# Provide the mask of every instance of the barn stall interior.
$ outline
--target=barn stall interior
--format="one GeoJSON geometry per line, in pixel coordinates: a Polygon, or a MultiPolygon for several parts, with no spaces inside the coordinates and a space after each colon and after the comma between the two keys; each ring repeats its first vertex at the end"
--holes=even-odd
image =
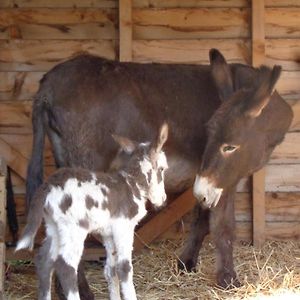
{"type": "MultiPolygon", "coordinates": [[[[300,229],[300,170],[299,166],[300,138],[299,132],[300,120],[300,2],[296,0],[251,0],[217,0],[213,1],[189,0],[133,0],[115,1],[93,0],[89,1],[73,0],[52,1],[26,0],[2,0],[0,5],[0,156],[11,171],[18,221],[21,229],[25,224],[25,188],[26,170],[30,156],[32,140],[31,117],[32,100],[43,74],[58,63],[82,53],[88,53],[122,61],[200,64],[209,64],[208,52],[212,48],[218,48],[229,62],[242,63],[256,66],[263,64],[271,66],[278,63],[284,69],[276,89],[293,108],[294,120],[283,143],[276,148],[268,165],[251,178],[243,179],[239,185],[236,203],[236,222],[237,246],[235,256],[238,274],[244,285],[227,293],[214,287],[212,246],[208,241],[202,255],[210,259],[203,259],[196,273],[179,275],[176,269],[176,258],[184,236],[189,228],[190,212],[195,202],[190,189],[138,229],[135,247],[139,249],[146,245],[148,250],[144,250],[135,260],[136,280],[138,295],[147,299],[221,299],[231,298],[252,297],[257,292],[271,293],[276,287],[289,288],[296,295],[300,293],[299,243],[300,229]],[[246,243],[253,241],[256,246],[262,246],[262,250],[256,250],[246,243]],[[160,240],[159,244],[151,242],[155,239],[160,240]]],[[[4,252],[4,240],[11,243],[12,237],[7,225],[6,236],[2,234],[0,251],[2,260],[5,251],[8,264],[6,286],[8,299],[31,299],[35,297],[35,280],[31,267],[15,261],[32,258],[31,254],[25,252],[15,255],[9,246],[4,252]],[[17,278],[23,278],[26,284],[20,288],[17,278]]],[[[99,266],[90,265],[89,279],[93,284],[94,290],[99,297],[107,296],[106,286],[99,274],[99,266]]],[[[45,153],[45,172],[48,176],[55,168],[49,144],[45,153]]],[[[101,252],[98,247],[93,246],[86,250],[85,259],[98,261],[101,252]]],[[[1,205],[4,205],[4,183],[0,183],[1,205]]],[[[2,210],[0,214],[4,231],[5,218],[2,210]]],[[[0,283],[0,291],[3,292],[3,278],[0,283]]],[[[3,167],[1,173],[3,179],[6,173],[3,167]]]]}

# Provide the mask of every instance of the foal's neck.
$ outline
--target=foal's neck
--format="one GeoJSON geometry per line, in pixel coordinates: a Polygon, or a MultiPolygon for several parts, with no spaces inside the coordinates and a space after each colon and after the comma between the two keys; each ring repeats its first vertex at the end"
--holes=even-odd
{"type": "Polygon", "coordinates": [[[150,180],[148,180],[147,176],[148,175],[143,173],[142,166],[142,162],[144,161],[142,161],[138,164],[130,165],[123,169],[118,172],[119,175],[124,178],[125,181],[132,191],[135,197],[141,200],[143,199],[144,200],[148,198],[148,196],[150,180]]]}

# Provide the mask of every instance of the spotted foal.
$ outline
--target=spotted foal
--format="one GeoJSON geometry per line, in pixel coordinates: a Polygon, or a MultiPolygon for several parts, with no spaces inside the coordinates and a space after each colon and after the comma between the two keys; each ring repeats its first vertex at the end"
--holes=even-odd
{"type": "Polygon", "coordinates": [[[160,206],[165,202],[166,198],[164,183],[164,172],[167,167],[166,157],[162,149],[168,134],[168,128],[165,123],[161,128],[157,139],[153,144],[147,143],[138,144],[122,137],[114,136],[115,140],[120,144],[121,149],[116,158],[119,162],[123,159],[121,168],[117,171],[106,173],[95,173],[81,168],[61,168],[51,176],[37,191],[30,206],[27,222],[24,232],[17,245],[16,250],[27,248],[32,249],[34,245],[34,237],[44,218],[46,229],[46,238],[36,257],[36,267],[39,280],[39,300],[51,300],[50,290],[52,273],[56,272],[62,285],[67,300],[80,300],[77,283],[77,269],[83,252],[85,238],[89,233],[96,232],[102,235],[107,254],[106,264],[104,272],[109,288],[110,299],[117,300],[121,299],[120,288],[124,299],[129,300],[137,299],[133,281],[132,256],[134,229],[137,224],[146,214],[145,204],[148,198],[155,206],[160,206]]]}

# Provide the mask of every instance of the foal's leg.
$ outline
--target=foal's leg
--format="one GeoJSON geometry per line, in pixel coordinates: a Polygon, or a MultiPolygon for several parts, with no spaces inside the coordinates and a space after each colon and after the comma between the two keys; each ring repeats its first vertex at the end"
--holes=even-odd
{"type": "Polygon", "coordinates": [[[84,241],[88,232],[80,228],[72,228],[70,226],[63,228],[61,225],[59,231],[60,233],[60,237],[58,255],[54,265],[55,270],[60,282],[67,300],[80,300],[79,292],[77,284],[77,272],[81,257],[83,252],[84,246],[84,241]],[[74,237],[74,232],[77,234],[74,237]]]}
{"type": "Polygon", "coordinates": [[[205,237],[209,232],[209,210],[202,208],[200,204],[197,203],[194,209],[194,213],[193,220],[188,238],[185,244],[184,250],[180,256],[178,263],[178,267],[181,269],[186,269],[187,271],[191,271],[195,269],[197,262],[200,248],[205,237]]]}
{"type": "Polygon", "coordinates": [[[38,286],[38,299],[41,300],[51,300],[51,279],[54,266],[54,261],[51,257],[51,250],[53,243],[52,239],[49,237],[47,237],[35,258],[35,262],[37,275],[39,281],[38,286]]]}
{"type": "MultiPolygon", "coordinates": [[[[47,134],[49,138],[51,143],[56,165],[58,168],[65,167],[69,166],[66,161],[64,156],[65,156],[62,144],[61,137],[53,129],[49,128],[47,134]]],[[[89,286],[86,278],[84,272],[84,263],[85,262],[81,261],[78,267],[77,274],[78,278],[77,279],[79,290],[81,300],[94,300],[94,296],[89,286]]],[[[62,287],[55,273],[54,280],[55,278],[55,290],[57,295],[60,300],[66,300],[62,287]]],[[[89,168],[88,166],[85,167],[89,168]]]]}
{"type": "Polygon", "coordinates": [[[117,275],[120,281],[121,289],[124,300],[135,300],[137,299],[133,281],[132,253],[133,247],[134,231],[134,227],[131,222],[126,220],[124,221],[121,220],[120,224],[115,224],[117,225],[113,231],[113,237],[117,252],[117,262],[116,269],[117,275]]]}
{"type": "Polygon", "coordinates": [[[231,285],[239,286],[239,282],[237,278],[236,272],[234,271],[233,258],[233,246],[235,225],[234,206],[234,200],[235,190],[226,193],[222,196],[217,206],[211,210],[210,225],[210,229],[216,248],[217,279],[218,285],[225,288],[231,285]]]}
{"type": "MultiPolygon", "coordinates": [[[[94,296],[89,286],[86,278],[84,272],[84,262],[81,260],[78,267],[77,274],[77,281],[79,290],[80,298],[82,300],[94,300],[94,296]]],[[[60,300],[66,300],[62,287],[59,280],[58,279],[56,275],[55,278],[55,290],[60,300]]]]}
{"type": "Polygon", "coordinates": [[[121,300],[120,294],[119,281],[117,274],[116,269],[117,254],[115,245],[112,236],[107,236],[109,237],[103,237],[103,240],[106,251],[107,258],[106,259],[106,264],[104,270],[105,277],[108,284],[109,293],[110,297],[111,300],[121,300]]]}

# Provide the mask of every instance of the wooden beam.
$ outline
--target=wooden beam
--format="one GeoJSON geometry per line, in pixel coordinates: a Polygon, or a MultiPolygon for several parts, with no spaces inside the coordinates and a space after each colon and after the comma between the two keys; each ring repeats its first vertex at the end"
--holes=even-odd
{"type": "MultiPolygon", "coordinates": [[[[31,252],[26,250],[15,252],[15,248],[7,248],[6,253],[6,259],[9,260],[33,260],[35,254],[37,249],[31,252]]],[[[105,250],[103,247],[99,246],[100,247],[85,248],[84,251],[83,255],[83,259],[87,261],[98,261],[106,256],[105,250]]]]}
{"type": "Polygon", "coordinates": [[[132,61],[132,0],[119,0],[119,35],[120,33],[119,40],[119,57],[120,61],[132,61]]]}
{"type": "Polygon", "coordinates": [[[7,168],[5,162],[5,161],[1,156],[0,158],[0,211],[0,228],[1,226],[0,233],[0,296],[4,294],[4,289],[5,269],[5,239],[6,217],[6,174],[7,168]]]}
{"type": "Polygon", "coordinates": [[[147,245],[156,238],[168,229],[171,225],[177,221],[193,208],[195,204],[195,199],[192,193],[192,189],[189,189],[167,206],[149,221],[140,228],[136,233],[136,237],[134,245],[134,250],[137,251],[141,250],[145,245],[147,245]]]}
{"type": "Polygon", "coordinates": [[[26,179],[28,161],[25,157],[2,139],[0,137],[0,156],[2,156],[10,167],[20,176],[24,179],[26,179]]]}
{"type": "Polygon", "coordinates": [[[264,0],[252,0],[252,62],[253,66],[258,66],[264,63],[265,59],[265,21],[264,14],[265,9],[264,6],[264,0]]]}
{"type": "MultiPolygon", "coordinates": [[[[253,242],[255,247],[261,247],[265,240],[265,174],[265,170],[263,169],[253,175],[252,186],[253,212],[253,242]]],[[[265,57],[265,17],[264,19],[265,11],[265,5],[264,0],[252,0],[252,66],[258,66],[264,63],[265,57]]]]}

